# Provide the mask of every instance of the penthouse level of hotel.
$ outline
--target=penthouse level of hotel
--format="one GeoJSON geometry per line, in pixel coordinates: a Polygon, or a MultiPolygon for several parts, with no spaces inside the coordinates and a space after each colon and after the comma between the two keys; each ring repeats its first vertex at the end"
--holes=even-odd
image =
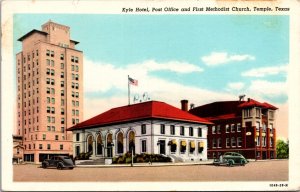
{"type": "Polygon", "coordinates": [[[88,152],[92,153],[91,159],[110,157],[121,155],[127,152],[157,154],[164,154],[169,156],[178,161],[198,161],[207,159],[207,126],[212,123],[203,118],[198,117],[191,114],[186,111],[179,109],[163,102],[155,101],[149,101],[141,103],[114,108],[109,110],[90,119],[80,123],[67,130],[73,132],[73,147],[76,156],[83,152],[88,152]]]}
{"type": "Polygon", "coordinates": [[[255,159],[267,159],[276,158],[276,126],[275,121],[276,119],[275,112],[278,108],[266,102],[262,103],[249,98],[247,101],[223,101],[215,102],[194,108],[189,111],[191,113],[198,116],[203,117],[214,123],[213,125],[209,125],[208,130],[208,158],[217,158],[226,152],[232,151],[242,153],[246,158],[255,159]]]}

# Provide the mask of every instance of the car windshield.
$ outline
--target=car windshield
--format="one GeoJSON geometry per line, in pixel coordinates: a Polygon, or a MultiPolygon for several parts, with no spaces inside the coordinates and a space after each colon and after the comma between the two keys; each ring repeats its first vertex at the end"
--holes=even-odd
{"type": "Polygon", "coordinates": [[[71,158],[66,156],[64,157],[62,158],[64,159],[69,159],[71,158]]]}

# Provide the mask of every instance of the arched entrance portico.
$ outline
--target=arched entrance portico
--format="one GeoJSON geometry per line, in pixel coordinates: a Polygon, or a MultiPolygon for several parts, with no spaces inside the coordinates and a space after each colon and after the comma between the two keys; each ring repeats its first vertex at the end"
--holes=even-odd
{"type": "Polygon", "coordinates": [[[96,145],[97,149],[96,154],[99,155],[103,155],[103,146],[102,139],[102,135],[99,133],[97,137],[97,147],[96,145]]]}
{"type": "Polygon", "coordinates": [[[123,154],[124,151],[123,150],[124,145],[123,144],[123,133],[121,132],[120,131],[117,135],[117,153],[119,154],[123,154]]]}
{"type": "Polygon", "coordinates": [[[135,153],[135,132],[131,130],[130,132],[129,130],[128,137],[128,152],[130,152],[131,154],[132,150],[134,155],[135,153]]]}
{"type": "Polygon", "coordinates": [[[93,143],[94,139],[92,135],[88,135],[87,140],[87,152],[93,154],[93,143]]]}
{"type": "Polygon", "coordinates": [[[113,154],[112,151],[113,153],[112,149],[113,145],[112,134],[110,133],[108,133],[106,139],[106,143],[107,153],[107,157],[113,157],[113,154]]]}

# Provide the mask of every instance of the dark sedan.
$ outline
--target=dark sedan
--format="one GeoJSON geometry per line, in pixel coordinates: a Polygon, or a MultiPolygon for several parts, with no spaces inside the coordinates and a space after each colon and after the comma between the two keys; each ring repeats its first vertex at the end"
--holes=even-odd
{"type": "Polygon", "coordinates": [[[42,163],[42,167],[44,168],[51,167],[57,167],[55,168],[60,169],[67,168],[72,169],[74,168],[74,164],[71,158],[67,156],[53,156],[52,158],[44,160],[42,163]]]}

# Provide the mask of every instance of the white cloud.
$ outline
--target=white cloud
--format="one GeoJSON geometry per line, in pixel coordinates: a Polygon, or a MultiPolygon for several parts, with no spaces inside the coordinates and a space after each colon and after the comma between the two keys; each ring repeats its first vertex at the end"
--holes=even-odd
{"type": "Polygon", "coordinates": [[[241,82],[230,82],[232,83],[228,83],[227,86],[229,90],[240,90],[244,88],[245,84],[241,82]]]}
{"type": "Polygon", "coordinates": [[[202,72],[203,69],[195,65],[188,63],[184,62],[172,61],[164,63],[158,63],[152,60],[151,60],[136,64],[132,64],[124,67],[117,67],[111,64],[104,63],[94,62],[88,59],[84,59],[84,72],[86,72],[84,76],[84,88],[86,92],[90,92],[99,91],[103,92],[107,91],[112,88],[116,88],[122,90],[127,89],[127,75],[129,75],[136,79],[144,79],[148,77],[149,72],[157,71],[166,70],[178,73],[183,73],[202,72]]]}
{"type": "Polygon", "coordinates": [[[211,54],[207,56],[204,56],[200,59],[208,66],[215,66],[228,63],[231,62],[237,62],[249,60],[254,60],[255,58],[256,57],[247,54],[239,55],[229,55],[228,53],[224,52],[212,52],[211,54]]]}
{"type": "Polygon", "coordinates": [[[182,73],[201,72],[202,69],[194,65],[187,63],[174,62],[158,63],[154,61],[146,61],[139,64],[134,64],[123,67],[117,67],[111,64],[98,63],[85,59],[84,62],[84,93],[95,93],[97,92],[106,93],[111,89],[118,89],[118,96],[117,94],[110,97],[99,97],[97,98],[85,97],[84,109],[85,119],[89,118],[113,107],[127,105],[127,76],[128,74],[139,81],[139,86],[131,86],[131,102],[134,94],[142,95],[146,91],[151,99],[152,100],[158,100],[180,107],[180,100],[187,99],[192,103],[199,105],[218,100],[229,100],[236,99],[235,95],[228,94],[220,92],[209,91],[198,87],[187,86],[158,77],[153,76],[149,73],[153,71],[166,70],[173,71],[177,73],[182,73]]]}
{"type": "Polygon", "coordinates": [[[280,65],[282,66],[265,67],[260,68],[252,69],[248,71],[243,72],[242,75],[242,76],[253,77],[264,77],[270,75],[276,75],[280,73],[286,73],[287,71],[287,66],[285,65],[280,65]]]}
{"type": "Polygon", "coordinates": [[[257,95],[258,97],[265,96],[270,97],[274,97],[283,95],[287,95],[287,83],[285,82],[273,82],[262,80],[256,80],[252,81],[250,86],[248,89],[249,92],[253,94],[251,95],[257,95]]]}

